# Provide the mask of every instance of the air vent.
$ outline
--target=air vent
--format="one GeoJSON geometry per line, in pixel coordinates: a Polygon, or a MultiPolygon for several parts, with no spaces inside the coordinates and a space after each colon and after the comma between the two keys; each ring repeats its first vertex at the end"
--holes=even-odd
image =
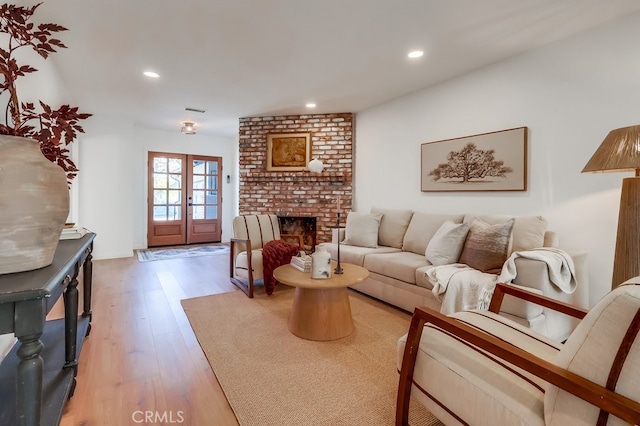
{"type": "Polygon", "coordinates": [[[194,108],[188,107],[187,108],[186,106],[185,111],[201,113],[205,113],[205,110],[201,109],[194,108]]]}

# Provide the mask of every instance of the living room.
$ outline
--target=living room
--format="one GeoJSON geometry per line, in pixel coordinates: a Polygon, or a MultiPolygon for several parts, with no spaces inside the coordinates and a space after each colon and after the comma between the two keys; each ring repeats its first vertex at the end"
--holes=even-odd
{"type": "MultiPolygon", "coordinates": [[[[610,290],[621,183],[626,174],[584,174],[580,172],[610,130],[638,124],[640,113],[636,100],[639,89],[640,56],[635,42],[640,38],[640,10],[627,1],[627,13],[603,18],[600,24],[518,54],[442,80],[436,84],[357,111],[328,111],[324,113],[354,112],[353,165],[353,211],[367,212],[373,207],[401,208],[437,213],[464,212],[543,215],[559,238],[561,247],[588,253],[589,301],[591,306],[610,290]],[[528,127],[527,190],[516,192],[462,192],[436,193],[420,192],[420,146],[424,143],[520,127],[528,127]]],[[[120,114],[115,104],[96,111],[83,125],[85,132],[71,148],[81,172],[71,188],[71,220],[98,234],[93,255],[96,262],[132,257],[137,249],[147,248],[147,155],[149,151],[191,153],[221,157],[226,178],[223,186],[222,241],[230,241],[233,217],[239,213],[239,157],[239,136],[200,132],[191,136],[180,135],[177,123],[173,131],[139,124],[130,116],[120,114]]],[[[24,96],[46,91],[50,100],[77,104],[82,95],[68,90],[64,51],[56,58],[38,65],[39,71],[24,96]]],[[[106,66],[122,66],[132,73],[144,62],[136,60],[125,66],[101,57],[106,66]]],[[[69,26],[69,36],[81,30],[59,19],[59,12],[49,12],[52,20],[69,26]]],[[[248,111],[243,117],[278,115],[271,111],[248,111]]],[[[566,17],[557,24],[559,33],[573,22],[566,17]]],[[[151,98],[157,87],[145,89],[151,98]]],[[[64,39],[72,51],[75,41],[64,39]]],[[[508,45],[511,41],[506,35],[502,41],[508,45]]],[[[140,77],[140,85],[150,84],[140,77]]]]}
{"type": "MultiPolygon", "coordinates": [[[[372,207],[395,207],[434,212],[469,211],[492,213],[543,215],[558,233],[562,246],[587,252],[589,257],[590,301],[594,303],[610,289],[610,285],[622,174],[581,174],[581,170],[610,130],[635,124],[638,111],[634,95],[639,84],[635,77],[640,65],[633,46],[640,14],[631,14],[590,30],[488,66],[383,104],[357,113],[353,171],[354,211],[367,211],[372,207]],[[529,127],[528,188],[525,192],[450,193],[420,193],[420,147],[422,143],[507,129],[520,126],[529,127]]],[[[100,244],[96,246],[95,259],[132,256],[134,249],[146,247],[146,151],[191,152],[222,157],[225,174],[230,174],[230,182],[223,186],[223,241],[231,236],[231,219],[237,214],[238,174],[237,168],[238,146],[237,136],[226,138],[198,134],[188,137],[172,132],[136,127],[129,118],[110,114],[97,114],[84,124],[86,132],[76,145],[81,173],[74,187],[75,221],[100,235],[100,244]]],[[[52,70],[48,78],[60,77],[52,70]]]]}

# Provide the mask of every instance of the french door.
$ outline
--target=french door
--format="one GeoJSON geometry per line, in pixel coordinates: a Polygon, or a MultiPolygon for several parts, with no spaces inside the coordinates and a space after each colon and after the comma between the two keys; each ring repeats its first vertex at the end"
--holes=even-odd
{"type": "Polygon", "coordinates": [[[148,152],[148,246],[178,245],[221,241],[221,193],[222,159],[218,157],[154,152],[148,152]]]}

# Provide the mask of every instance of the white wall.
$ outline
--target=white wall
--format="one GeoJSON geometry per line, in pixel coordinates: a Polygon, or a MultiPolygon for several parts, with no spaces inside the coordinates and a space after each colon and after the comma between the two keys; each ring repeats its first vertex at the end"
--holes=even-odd
{"type": "Polygon", "coordinates": [[[229,241],[231,221],[236,210],[237,202],[233,188],[236,172],[237,155],[233,154],[233,140],[202,135],[182,135],[177,126],[175,133],[135,127],[128,119],[97,114],[85,122],[85,134],[79,144],[80,159],[79,164],[80,208],[79,223],[97,234],[94,249],[94,259],[125,257],[133,256],[133,249],[147,248],[147,160],[149,151],[204,155],[223,157],[223,185],[222,240],[229,241]],[[231,183],[226,184],[226,175],[231,175],[231,183]]]}
{"type": "Polygon", "coordinates": [[[133,199],[134,178],[132,154],[134,142],[134,127],[130,120],[119,117],[96,114],[84,123],[85,133],[78,142],[79,160],[79,173],[75,183],[79,188],[79,207],[78,224],[96,233],[93,255],[95,259],[123,257],[132,256],[133,242],[132,233],[134,220],[133,199]]]}
{"type": "Polygon", "coordinates": [[[609,131],[614,128],[640,124],[640,54],[636,43],[640,38],[640,14],[636,14],[592,31],[482,69],[432,88],[415,93],[357,114],[355,163],[354,210],[367,211],[374,206],[409,208],[419,211],[521,214],[541,214],[549,220],[550,228],[558,232],[562,248],[586,250],[589,260],[590,304],[594,303],[610,289],[621,179],[630,174],[581,174],[581,170],[609,131]],[[528,160],[528,191],[522,192],[448,193],[421,193],[420,188],[420,147],[422,143],[506,129],[521,126],[529,127],[528,160]]]}

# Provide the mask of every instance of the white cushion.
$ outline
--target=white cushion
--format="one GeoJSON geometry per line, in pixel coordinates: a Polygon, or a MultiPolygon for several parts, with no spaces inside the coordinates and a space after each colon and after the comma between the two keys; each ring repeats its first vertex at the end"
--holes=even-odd
{"type": "MultiPolygon", "coordinates": [[[[545,381],[495,358],[427,323],[423,330],[414,371],[414,385],[411,396],[430,409],[439,406],[445,407],[468,424],[479,425],[544,425],[543,405],[545,381]]],[[[536,333],[523,326],[511,322],[496,314],[486,311],[467,311],[451,315],[469,324],[548,361],[553,361],[561,344],[536,333]]],[[[407,335],[399,338],[397,350],[397,368],[400,369],[407,335]]]]}
{"type": "Polygon", "coordinates": [[[402,245],[405,234],[413,213],[411,210],[380,209],[375,207],[371,209],[371,213],[383,215],[380,224],[378,235],[378,245],[385,246],[396,248],[402,248],[402,245]]]}
{"type": "Polygon", "coordinates": [[[251,248],[254,249],[262,248],[267,242],[280,239],[279,221],[276,215],[248,215],[236,216],[233,220],[233,234],[235,238],[246,239],[251,240],[251,248]]]}
{"type": "MultiPolygon", "coordinates": [[[[253,278],[254,280],[263,279],[263,269],[262,248],[250,251],[252,255],[251,260],[252,260],[253,278]]],[[[241,278],[248,279],[249,277],[248,271],[247,252],[243,251],[244,252],[240,252],[236,258],[235,267],[235,276],[241,278]]]]}
{"type": "Polygon", "coordinates": [[[441,225],[432,238],[427,246],[425,253],[426,259],[432,264],[436,266],[441,265],[457,263],[470,227],[466,224],[457,224],[452,221],[448,220],[441,225]]]}
{"type": "Polygon", "coordinates": [[[365,247],[374,248],[378,247],[378,232],[382,215],[374,213],[366,214],[364,213],[350,212],[347,217],[345,229],[345,237],[344,244],[365,247]]]}
{"type": "MultiPolygon", "coordinates": [[[[640,308],[640,285],[629,284],[618,287],[600,300],[580,323],[568,339],[555,361],[557,365],[603,386],[607,385],[611,371],[619,371],[619,376],[615,385],[615,391],[635,401],[640,401],[640,387],[637,382],[640,375],[640,336],[633,336],[628,348],[628,353],[621,366],[614,366],[619,351],[623,344],[625,335],[632,326],[633,320],[640,308]]],[[[546,391],[544,404],[546,425],[596,425],[600,409],[573,395],[549,384],[546,391]]],[[[609,415],[609,424],[624,424],[618,419],[609,415]]]]}
{"type": "MultiPolygon", "coordinates": [[[[506,294],[501,305],[500,312],[510,314],[528,320],[530,320],[537,317],[543,313],[543,307],[540,305],[526,301],[520,298],[506,294]]],[[[543,291],[535,288],[510,284],[511,286],[540,295],[544,295],[543,291]]]]}

